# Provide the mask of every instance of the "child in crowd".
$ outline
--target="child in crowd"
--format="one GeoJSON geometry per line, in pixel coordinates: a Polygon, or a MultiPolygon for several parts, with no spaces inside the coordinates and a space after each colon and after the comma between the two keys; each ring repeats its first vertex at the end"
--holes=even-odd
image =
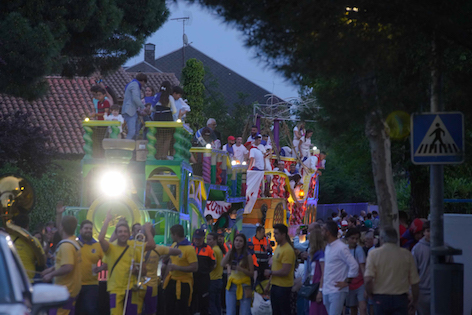
{"type": "MultiPolygon", "coordinates": [[[[121,138],[123,131],[122,126],[123,128],[124,120],[124,119],[120,113],[119,115],[120,107],[117,105],[113,105],[111,108],[111,115],[106,115],[105,118],[106,121],[117,121],[121,122],[121,125],[119,127],[120,133],[119,138],[121,138]]],[[[111,132],[111,128],[110,127],[108,131],[111,132]]]]}
{"type": "Polygon", "coordinates": [[[186,101],[182,99],[182,96],[184,92],[182,88],[179,86],[174,86],[172,95],[175,101],[175,105],[178,113],[178,118],[182,120],[182,121],[186,118],[186,113],[190,111],[190,107],[186,102],[186,101]]]}
{"type": "Polygon", "coordinates": [[[96,94],[96,98],[98,99],[97,108],[97,112],[95,116],[97,117],[97,120],[104,120],[104,116],[107,116],[109,112],[110,106],[108,99],[106,99],[106,91],[105,89],[100,87],[97,91],[96,94]]]}
{"type": "Polygon", "coordinates": [[[144,106],[144,108],[139,108],[138,110],[140,123],[143,128],[144,126],[143,135],[143,139],[146,140],[147,129],[145,126],[145,122],[148,121],[152,121],[151,114],[152,114],[152,110],[151,108],[152,104],[150,103],[146,103],[144,106]]]}

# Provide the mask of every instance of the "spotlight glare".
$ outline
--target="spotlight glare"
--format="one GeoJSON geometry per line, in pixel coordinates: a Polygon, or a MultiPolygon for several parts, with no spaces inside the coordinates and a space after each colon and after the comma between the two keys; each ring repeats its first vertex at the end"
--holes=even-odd
{"type": "Polygon", "coordinates": [[[237,164],[237,163],[234,159],[232,162],[231,160],[231,165],[233,165],[233,166],[237,164]]]}
{"type": "Polygon", "coordinates": [[[206,144],[206,147],[205,145],[206,149],[211,149],[211,144],[207,143],[209,144],[206,144]]]}
{"type": "Polygon", "coordinates": [[[91,119],[87,117],[83,120],[86,122],[89,122],[90,120],[91,119]]]}
{"type": "Polygon", "coordinates": [[[177,123],[181,123],[182,122],[181,119],[177,119],[176,121],[177,123]]]}
{"type": "Polygon", "coordinates": [[[246,161],[244,161],[243,160],[242,165],[247,165],[246,161]]]}
{"type": "Polygon", "coordinates": [[[126,181],[125,177],[121,174],[117,172],[109,172],[104,175],[101,180],[101,188],[104,193],[110,196],[116,196],[120,195],[124,193],[126,189],[126,181]]]}

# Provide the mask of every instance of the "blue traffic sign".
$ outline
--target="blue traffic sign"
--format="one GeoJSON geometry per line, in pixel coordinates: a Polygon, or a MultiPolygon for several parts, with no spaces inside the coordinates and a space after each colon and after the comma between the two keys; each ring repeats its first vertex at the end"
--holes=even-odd
{"type": "Polygon", "coordinates": [[[464,162],[464,151],[465,147],[464,140],[464,123],[463,114],[459,112],[449,112],[445,113],[437,113],[413,114],[411,118],[411,156],[413,164],[458,164],[464,162]]]}

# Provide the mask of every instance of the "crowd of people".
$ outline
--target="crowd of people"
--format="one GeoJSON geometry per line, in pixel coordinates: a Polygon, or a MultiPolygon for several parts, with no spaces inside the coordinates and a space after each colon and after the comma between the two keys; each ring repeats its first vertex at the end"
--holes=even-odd
{"type": "MultiPolygon", "coordinates": [[[[89,114],[90,118],[98,120],[117,121],[121,122],[119,129],[121,138],[138,140],[142,135],[142,139],[146,139],[147,129],[145,125],[145,121],[178,121],[185,122],[186,114],[191,111],[189,104],[182,97],[185,91],[179,86],[171,86],[170,82],[163,81],[156,94],[154,87],[147,85],[148,79],[144,73],[138,73],[134,79],[126,85],[122,107],[116,104],[117,99],[112,89],[104,84],[102,80],[96,80],[96,84],[90,88],[93,98],[94,110],[89,114]],[[144,90],[144,98],[140,92],[144,90]]],[[[244,143],[242,136],[228,136],[226,144],[222,145],[221,133],[216,129],[217,123],[214,118],[209,118],[205,126],[197,130],[192,141],[194,146],[203,147],[209,145],[214,149],[221,149],[228,152],[232,160],[248,164],[252,161],[251,169],[256,170],[273,170],[270,159],[274,151],[271,139],[268,134],[260,134],[258,126],[252,126],[250,134],[244,143]],[[262,158],[257,150],[251,155],[252,148],[257,148],[262,154],[262,158]]],[[[280,156],[300,158],[297,168],[302,168],[302,162],[307,169],[315,170],[319,169],[326,154],[322,152],[313,152],[311,140],[313,130],[305,130],[305,122],[300,122],[293,128],[293,140],[292,147],[285,146],[280,149],[280,156]]],[[[167,158],[167,155],[159,158],[167,158]]]]}
{"type": "Polygon", "coordinates": [[[183,89],[179,86],[173,86],[167,81],[163,81],[156,94],[154,87],[147,85],[148,80],[146,75],[142,73],[138,73],[135,79],[128,83],[125,89],[122,109],[116,103],[116,97],[111,88],[107,86],[100,80],[96,80],[97,84],[91,87],[91,91],[93,98],[94,110],[90,113],[89,118],[100,120],[119,121],[122,123],[120,127],[120,137],[127,139],[132,139],[137,140],[143,130],[142,136],[145,140],[147,131],[145,127],[145,121],[178,121],[176,120],[184,121],[187,113],[191,111],[187,101],[182,99],[183,89]],[[141,90],[144,90],[144,97],[142,98],[141,90]]]}
{"type": "MultiPolygon", "coordinates": [[[[279,223],[273,226],[273,242],[263,226],[256,226],[255,235],[250,237],[233,230],[236,212],[233,208],[215,223],[210,215],[204,228],[195,230],[191,240],[187,239],[183,225],[175,225],[170,228],[171,246],[157,245],[154,240],[155,230],[150,223],[129,225],[126,220],[115,218],[109,210],[97,239],[93,238],[93,223],[87,220],[80,222],[78,236],[76,232],[78,223],[75,217],[62,215],[66,207],[59,203],[56,209],[56,221],[39,227],[32,233],[43,247],[47,263],[45,270],[37,271],[30,246],[20,239],[15,245],[32,282],[53,282],[67,287],[70,294],[70,300],[59,309],[51,310],[49,314],[100,314],[99,272],[105,275],[110,314],[147,314],[275,315],[406,314],[429,314],[430,294],[430,221],[415,219],[409,225],[406,213],[400,212],[400,235],[394,227],[382,226],[377,211],[352,216],[343,210],[333,212],[329,218],[298,227],[292,238],[287,226],[279,223]],[[107,237],[109,224],[115,225],[111,236],[107,237]]],[[[90,116],[100,120],[116,120],[122,122],[121,132],[126,139],[135,139],[146,121],[170,121],[183,120],[190,107],[182,99],[183,90],[164,81],[156,94],[147,83],[147,76],[141,73],[126,86],[123,108],[115,105],[109,89],[100,82],[92,88],[95,110],[90,116]],[[144,86],[145,97],[141,99],[141,90],[144,86]]],[[[288,169],[282,159],[272,166],[273,143],[268,135],[260,134],[257,126],[253,126],[245,144],[241,136],[229,136],[222,150],[227,151],[231,159],[240,163],[246,162],[250,171],[273,170],[283,172],[289,177],[293,189],[297,188],[306,171],[318,172],[325,167],[326,153],[312,150],[311,139],[313,132],[300,123],[294,128],[292,147],[282,147],[281,156],[299,157],[298,163],[291,163],[288,169]]],[[[221,145],[216,119],[209,118],[206,126],[197,131],[193,140],[195,145],[220,149],[221,145]]],[[[12,219],[15,224],[29,231],[29,219],[25,214],[12,219]]]]}
{"type": "MultiPolygon", "coordinates": [[[[16,240],[15,245],[32,282],[52,282],[66,286],[71,298],[61,309],[53,310],[50,314],[99,314],[100,298],[98,273],[105,272],[110,314],[153,314],[253,314],[335,315],[346,314],[429,314],[430,294],[430,221],[415,219],[407,226],[408,218],[404,212],[400,212],[401,237],[393,227],[381,227],[377,212],[350,215],[344,210],[337,211],[323,223],[321,219],[308,225],[300,225],[292,238],[286,225],[278,224],[273,227],[273,242],[262,226],[257,226],[254,236],[250,237],[233,230],[236,213],[234,208],[216,222],[207,217],[208,224],[194,231],[191,241],[185,237],[184,227],[178,224],[170,228],[171,246],[155,245],[155,230],[150,223],[129,225],[126,220],[117,218],[109,210],[97,239],[93,238],[93,223],[87,220],[81,221],[77,234],[77,218],[63,215],[65,206],[58,204],[56,211],[56,222],[50,222],[32,233],[43,244],[47,259],[47,268],[39,272],[35,268],[35,261],[28,245],[16,240]],[[109,224],[115,225],[111,237],[107,237],[109,224]],[[235,236],[230,242],[227,235],[235,236]]],[[[28,216],[20,215],[13,219],[13,223],[27,230],[29,226],[28,216]]]]}

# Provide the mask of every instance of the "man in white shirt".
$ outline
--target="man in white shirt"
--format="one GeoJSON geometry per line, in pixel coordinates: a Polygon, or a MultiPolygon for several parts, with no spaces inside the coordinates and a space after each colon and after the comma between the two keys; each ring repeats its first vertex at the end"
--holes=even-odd
{"type": "Polygon", "coordinates": [[[261,136],[259,135],[260,136],[256,136],[254,143],[249,152],[249,163],[248,170],[255,170],[264,171],[265,166],[264,165],[264,156],[262,152],[258,149],[258,147],[261,141],[261,136]]]}
{"type": "MultiPolygon", "coordinates": [[[[267,170],[271,171],[272,169],[271,163],[272,147],[266,140],[264,145],[261,140],[261,142],[257,147],[263,154],[264,156],[265,170],[267,170]]],[[[269,137],[264,135],[263,138],[265,137],[267,138],[269,137]]]]}
{"type": "Polygon", "coordinates": [[[342,241],[337,238],[338,232],[337,224],[333,221],[328,221],[322,228],[323,237],[327,242],[325,250],[325,265],[323,279],[323,287],[319,289],[323,295],[323,302],[329,315],[340,315],[343,309],[344,303],[349,291],[349,285],[353,278],[357,277],[359,270],[359,266],[356,260],[351,254],[348,247],[342,241]]]}
{"type": "Polygon", "coordinates": [[[228,139],[228,143],[223,146],[222,149],[224,151],[228,152],[231,159],[232,161],[234,158],[234,150],[235,138],[234,136],[230,136],[226,139],[228,139]]]}
{"type": "Polygon", "coordinates": [[[302,160],[303,161],[309,157],[310,156],[311,142],[311,137],[313,134],[313,130],[307,130],[305,135],[300,139],[298,147],[299,151],[301,156],[300,157],[302,160]]]}
{"type": "Polygon", "coordinates": [[[258,127],[254,125],[251,128],[251,133],[248,138],[247,141],[248,142],[254,143],[253,142],[255,141],[256,137],[256,136],[260,136],[259,132],[258,131],[258,127]]]}
{"type": "Polygon", "coordinates": [[[241,162],[242,164],[242,162],[247,160],[247,155],[249,152],[246,148],[242,143],[242,136],[241,138],[240,136],[236,138],[236,141],[235,145],[231,146],[233,147],[234,157],[233,155],[233,160],[237,160],[241,162]]]}

